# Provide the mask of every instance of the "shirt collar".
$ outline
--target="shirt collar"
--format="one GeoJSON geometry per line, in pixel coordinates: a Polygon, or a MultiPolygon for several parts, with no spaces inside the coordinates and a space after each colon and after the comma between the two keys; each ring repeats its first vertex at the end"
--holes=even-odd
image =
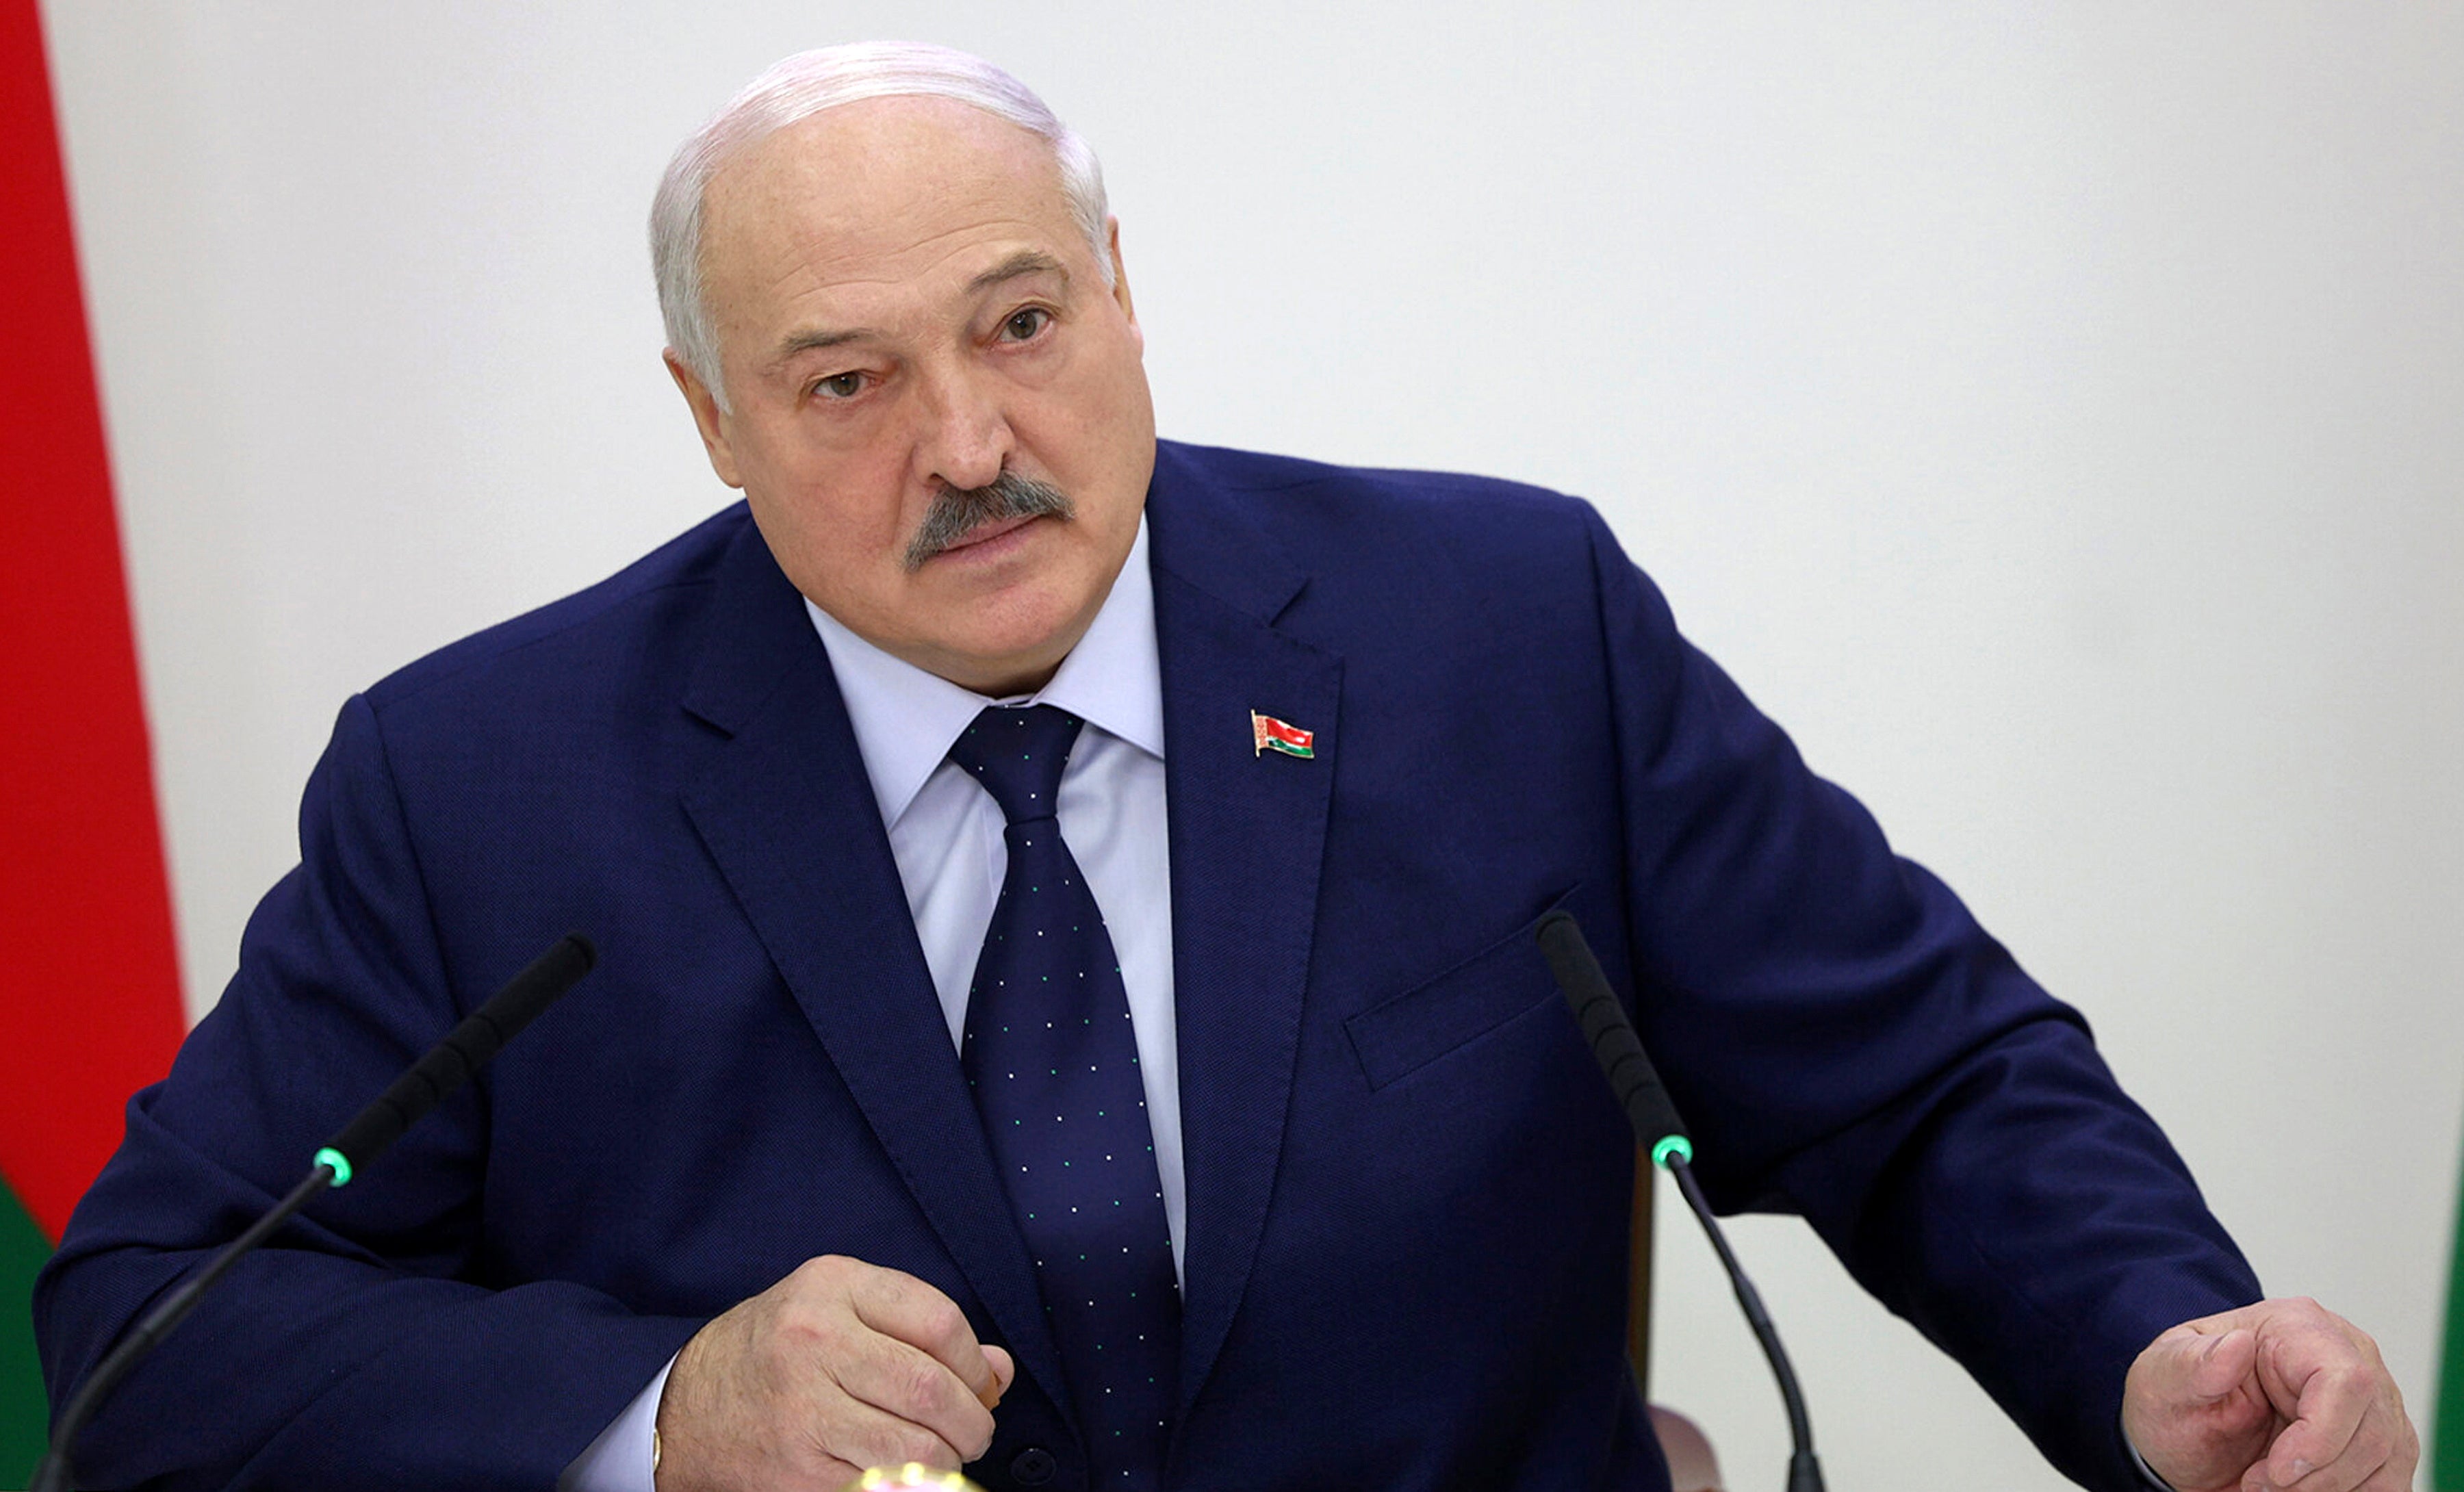
{"type": "Polygon", "coordinates": [[[1142,515],[1133,547],[1094,621],[1045,688],[1030,696],[994,701],[901,660],[866,641],[807,599],[805,607],[829,657],[885,825],[895,825],[959,735],[988,704],[1052,704],[1162,760],[1164,755],[1159,673],[1146,522],[1142,515]]]}

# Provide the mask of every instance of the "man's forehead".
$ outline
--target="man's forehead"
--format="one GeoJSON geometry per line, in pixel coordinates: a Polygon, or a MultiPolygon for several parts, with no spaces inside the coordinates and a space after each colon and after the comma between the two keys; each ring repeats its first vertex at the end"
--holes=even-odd
{"type": "Polygon", "coordinates": [[[958,100],[921,96],[866,99],[826,109],[739,148],[715,174],[705,192],[702,246],[706,259],[743,239],[748,247],[838,248],[856,253],[891,249],[972,215],[1005,214],[1030,221],[1069,223],[1069,212],[1051,146],[1032,132],[958,100]]]}

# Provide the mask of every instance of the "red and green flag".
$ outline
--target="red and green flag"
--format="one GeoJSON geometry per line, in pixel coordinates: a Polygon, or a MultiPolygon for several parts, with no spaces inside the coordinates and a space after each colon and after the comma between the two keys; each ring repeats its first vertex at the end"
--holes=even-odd
{"type": "Polygon", "coordinates": [[[1313,732],[1299,728],[1280,719],[1251,711],[1255,746],[1253,754],[1260,754],[1268,749],[1306,758],[1314,757],[1313,732]]]}
{"type": "Polygon", "coordinates": [[[0,274],[9,303],[0,329],[0,489],[7,506],[0,546],[0,1486],[22,1485],[43,1447],[48,1412],[34,1359],[28,1294],[71,1209],[120,1139],[126,1096],[165,1070],[184,1029],[170,912],[120,541],[36,0],[0,0],[0,274]]]}

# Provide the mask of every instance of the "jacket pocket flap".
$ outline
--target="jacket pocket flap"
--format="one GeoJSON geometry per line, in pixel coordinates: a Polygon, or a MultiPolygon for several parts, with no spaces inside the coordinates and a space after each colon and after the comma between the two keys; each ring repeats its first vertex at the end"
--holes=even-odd
{"type": "Polygon", "coordinates": [[[1570,889],[1528,922],[1441,975],[1346,1020],[1346,1029],[1373,1091],[1505,1025],[1541,1001],[1559,998],[1535,938],[1536,923],[1573,895],[1570,889]]]}

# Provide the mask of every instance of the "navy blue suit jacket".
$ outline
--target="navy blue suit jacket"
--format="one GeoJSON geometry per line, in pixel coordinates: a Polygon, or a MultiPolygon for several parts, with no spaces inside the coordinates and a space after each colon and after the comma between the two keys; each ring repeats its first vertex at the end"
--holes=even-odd
{"type": "MultiPolygon", "coordinates": [[[[1367,472],[1166,444],[1148,503],[1164,698],[1187,1209],[1184,1359],[1171,1480],[1180,1489],[1664,1487],[1620,1351],[1631,1144],[1530,940],[1550,908],[1577,912],[1691,1121],[1715,1202],[1803,1213],[1870,1288],[1963,1361],[2067,1472],[2099,1485],[2131,1486],[2115,1425],[2125,1365],[2166,1325],[2255,1298],[2256,1285],[2155,1127],[2115,1089],[2077,1017],[2037,989],[1936,879],[1908,862],[1697,651],[1587,506],[1470,477],[1367,472]],[[1314,760],[1254,750],[1252,709],[1316,732],[1314,760]]],[[[162,1084],[132,1103],[128,1141],[82,1205],[37,1297],[47,1372],[63,1394],[146,1303],[302,1175],[315,1146],[477,1000],[568,928],[597,939],[602,967],[463,1094],[247,1263],[121,1390],[80,1455],[94,1483],[328,1488],[545,1487],[705,1319],[825,1252],[905,1269],[943,1289],[1022,1365],[979,1479],[1003,1489],[1023,1448],[1047,1448],[1066,1488],[1084,1477],[1030,1266],[979,1133],[828,664],[798,600],[739,505],[597,587],[429,657],[349,702],[303,802],[302,861],[251,921],[236,979],[162,1084]]]]}

